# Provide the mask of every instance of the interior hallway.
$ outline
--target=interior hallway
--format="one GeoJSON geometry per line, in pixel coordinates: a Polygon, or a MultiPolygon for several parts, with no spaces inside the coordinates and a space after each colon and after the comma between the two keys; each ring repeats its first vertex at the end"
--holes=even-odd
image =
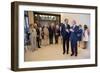
{"type": "Polygon", "coordinates": [[[77,57],[75,56],[70,56],[71,52],[71,48],[69,48],[70,50],[69,49],[69,54],[64,54],[63,56],[62,52],[63,54],[62,44],[60,43],[58,44],[54,44],[46,46],[41,46],[41,48],[37,48],[37,50],[36,50],[33,52],[32,52],[28,50],[25,52],[25,59],[23,60],[28,61],[42,61],[47,60],[45,61],[50,60],[61,60],[74,59],[86,59],[90,58],[90,49],[83,49],[79,47],[78,48],[78,56],[77,57]]]}

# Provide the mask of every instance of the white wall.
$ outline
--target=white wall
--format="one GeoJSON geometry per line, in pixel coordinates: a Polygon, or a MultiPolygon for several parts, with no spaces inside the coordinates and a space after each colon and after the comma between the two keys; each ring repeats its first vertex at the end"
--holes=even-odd
{"type": "Polygon", "coordinates": [[[76,13],[78,14],[72,13],[61,13],[61,22],[64,22],[64,19],[67,18],[69,19],[69,24],[72,24],[72,20],[76,20],[77,24],[80,25],[78,24],[84,25],[85,24],[89,26],[90,22],[90,15],[88,14],[82,14],[76,13]]]}
{"type": "MultiPolygon", "coordinates": [[[[10,14],[11,10],[10,12],[11,7],[10,5],[11,1],[15,1],[13,0],[0,0],[0,73],[14,73],[14,72],[10,70],[10,62],[11,56],[10,58],[11,50],[11,45],[10,47],[11,43],[11,35],[10,37],[11,33],[11,12],[10,14]]],[[[99,66],[97,67],[80,68],[76,68],[70,69],[72,68],[68,69],[62,69],[50,70],[34,71],[34,73],[43,73],[41,72],[46,73],[99,73],[100,71],[100,57],[99,57],[98,58],[99,62],[99,66]]],[[[69,4],[73,4],[88,5],[95,5],[93,6],[98,5],[99,7],[99,10],[100,8],[100,4],[99,6],[100,1],[100,0],[20,0],[22,1],[26,1],[39,2],[52,3],[56,3],[69,4]]],[[[33,71],[27,71],[25,72],[21,72],[24,73],[33,73],[33,71]]],[[[100,45],[97,47],[99,47],[98,50],[100,52],[100,45]]],[[[100,33],[98,33],[98,37],[100,37],[100,33]]],[[[98,14],[99,17],[97,18],[100,19],[100,15],[98,14]]],[[[100,44],[100,38],[98,39],[99,41],[100,44]]],[[[98,27],[99,29],[100,25],[98,25],[98,27]]],[[[100,21],[97,23],[100,24],[100,21]]],[[[100,53],[98,53],[99,56],[100,56],[100,53]]],[[[99,11],[98,13],[100,13],[100,10],[99,11]]],[[[97,30],[100,31],[100,29],[97,30]]]]}

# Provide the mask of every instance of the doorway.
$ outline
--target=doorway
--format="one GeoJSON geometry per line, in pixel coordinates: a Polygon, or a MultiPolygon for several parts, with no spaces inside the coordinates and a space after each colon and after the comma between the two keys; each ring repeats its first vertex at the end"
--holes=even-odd
{"type": "Polygon", "coordinates": [[[38,26],[44,27],[42,26],[46,25],[48,26],[52,23],[56,24],[54,25],[59,25],[61,21],[60,16],[60,14],[58,14],[46,13],[34,12],[34,22],[38,24],[38,26]]]}

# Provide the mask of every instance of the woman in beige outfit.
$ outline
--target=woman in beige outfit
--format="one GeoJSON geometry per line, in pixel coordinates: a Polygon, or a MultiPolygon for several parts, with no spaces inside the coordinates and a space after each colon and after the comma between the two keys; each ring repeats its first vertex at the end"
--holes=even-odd
{"type": "Polygon", "coordinates": [[[43,29],[44,35],[44,44],[45,46],[48,45],[48,41],[49,33],[47,25],[45,25],[43,29]]]}
{"type": "Polygon", "coordinates": [[[30,30],[30,35],[31,47],[31,51],[34,51],[36,48],[36,37],[37,35],[35,27],[31,24],[30,27],[31,25],[30,30]]]}

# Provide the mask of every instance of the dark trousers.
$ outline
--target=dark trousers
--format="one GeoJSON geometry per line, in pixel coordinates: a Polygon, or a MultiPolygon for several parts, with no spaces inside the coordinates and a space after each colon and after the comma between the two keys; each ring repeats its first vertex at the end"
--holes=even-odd
{"type": "Polygon", "coordinates": [[[49,36],[49,44],[53,44],[53,36],[49,36]]]}
{"type": "Polygon", "coordinates": [[[59,36],[57,35],[55,35],[55,44],[58,44],[58,40],[59,36]]]}
{"type": "Polygon", "coordinates": [[[78,55],[77,54],[77,41],[71,41],[71,50],[72,54],[78,55]]]}
{"type": "Polygon", "coordinates": [[[41,38],[37,37],[37,47],[40,48],[40,39],[41,38]]]}
{"type": "Polygon", "coordinates": [[[64,54],[66,50],[65,47],[67,47],[67,54],[69,51],[69,39],[67,39],[63,38],[63,52],[64,54]]]}

